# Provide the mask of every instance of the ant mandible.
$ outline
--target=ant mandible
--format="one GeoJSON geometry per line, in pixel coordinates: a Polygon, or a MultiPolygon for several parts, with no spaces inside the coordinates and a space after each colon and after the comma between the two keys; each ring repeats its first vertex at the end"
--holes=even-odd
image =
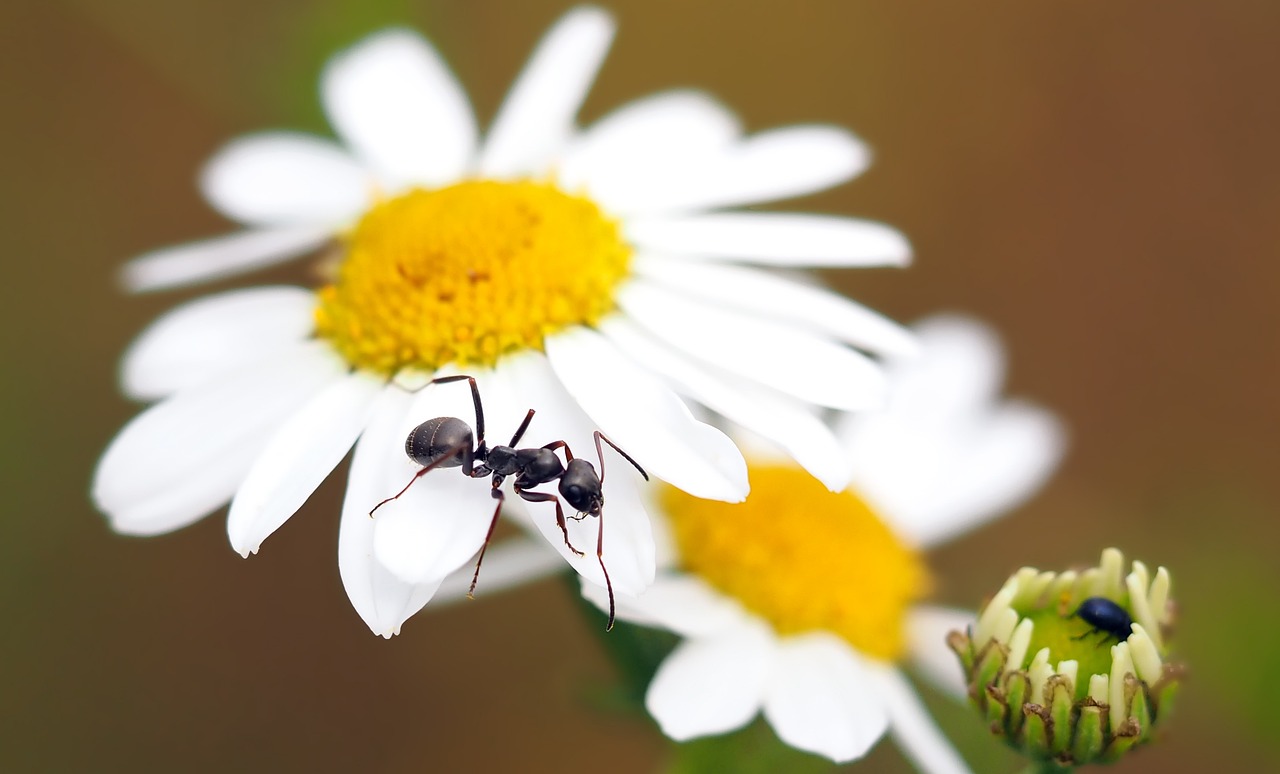
{"type": "Polygon", "coordinates": [[[575,521],[591,516],[599,519],[596,556],[605,579],[609,600],[609,613],[606,631],[611,630],[615,619],[615,605],[611,581],[603,559],[603,494],[604,466],[601,440],[608,444],[639,471],[646,481],[650,478],[637,462],[598,430],[593,432],[600,466],[599,476],[590,462],[573,456],[566,441],[558,440],[537,448],[515,449],[536,412],[531,408],[507,445],[486,446],[483,409],[476,380],[467,374],[432,379],[426,386],[466,380],[470,385],[475,411],[475,437],[466,421],[456,417],[437,417],[421,423],[410,432],[405,443],[406,454],[421,467],[399,493],[378,503],[369,513],[370,517],[382,506],[402,496],[422,476],[437,468],[461,467],[461,472],[470,479],[491,476],[491,496],[498,501],[478,557],[468,593],[471,597],[477,584],[481,564],[498,522],[505,496],[500,486],[508,476],[516,476],[512,486],[516,494],[528,502],[554,502],[557,521],[567,547],[578,556],[585,555],[570,542],[560,498],[545,492],[530,491],[533,487],[557,480],[559,493],[578,512],[575,521]],[[555,452],[558,448],[564,451],[568,465],[562,465],[555,452]]]}

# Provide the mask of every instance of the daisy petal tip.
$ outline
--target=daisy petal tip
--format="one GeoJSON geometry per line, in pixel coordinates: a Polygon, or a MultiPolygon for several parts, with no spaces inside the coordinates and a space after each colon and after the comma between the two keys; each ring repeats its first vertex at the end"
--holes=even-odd
{"type": "Polygon", "coordinates": [[[844,492],[849,486],[851,475],[847,469],[843,469],[839,472],[829,473],[822,475],[816,475],[818,479],[830,492],[835,493],[844,492]]]}
{"type": "Polygon", "coordinates": [[[908,268],[914,263],[914,253],[911,245],[906,236],[892,229],[889,238],[890,248],[886,257],[888,266],[899,268],[908,268]]]}
{"type": "Polygon", "coordinates": [[[561,25],[590,28],[595,35],[603,37],[612,38],[615,34],[617,25],[613,14],[599,6],[583,4],[575,7],[566,12],[557,26],[561,25]]]}

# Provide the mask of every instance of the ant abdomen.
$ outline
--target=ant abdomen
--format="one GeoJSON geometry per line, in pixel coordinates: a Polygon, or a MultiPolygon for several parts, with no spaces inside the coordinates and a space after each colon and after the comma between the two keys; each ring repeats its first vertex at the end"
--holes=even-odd
{"type": "Polygon", "coordinates": [[[419,424],[406,438],[405,449],[407,455],[419,465],[426,466],[435,463],[434,467],[456,467],[464,464],[473,447],[473,437],[471,427],[464,421],[455,417],[438,417],[419,424]],[[440,459],[451,452],[454,454],[448,459],[440,459]]]}

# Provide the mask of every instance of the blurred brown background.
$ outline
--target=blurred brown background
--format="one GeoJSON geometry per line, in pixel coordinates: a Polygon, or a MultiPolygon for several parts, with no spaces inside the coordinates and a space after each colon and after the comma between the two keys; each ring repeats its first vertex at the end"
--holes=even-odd
{"type": "MultiPolygon", "coordinates": [[[[614,2],[621,34],[582,116],[589,120],[633,97],[670,86],[702,86],[738,110],[751,130],[810,120],[849,125],[876,149],[876,166],[852,185],[786,207],[866,215],[899,226],[916,245],[915,268],[831,275],[841,288],[905,321],[940,309],[973,311],[1000,327],[1012,352],[1011,391],[1058,409],[1073,431],[1070,458],[1049,489],[1016,515],[949,546],[933,558],[943,602],[971,605],[1021,563],[1053,568],[1092,560],[1106,544],[1172,570],[1183,609],[1180,644],[1194,671],[1163,742],[1116,767],[1116,772],[1253,771],[1280,766],[1274,739],[1280,571],[1276,566],[1280,421],[1274,298],[1280,290],[1280,103],[1280,5],[1270,2],[922,2],[614,2]]],[[[203,0],[7,0],[0,8],[4,167],[0,185],[6,279],[0,285],[5,375],[0,381],[5,508],[0,547],[0,771],[656,771],[666,751],[660,735],[626,718],[579,709],[611,676],[594,638],[558,582],[417,616],[393,642],[373,638],[346,602],[335,567],[338,482],[330,481],[257,558],[245,562],[229,549],[220,515],[174,535],[141,541],[114,536],[86,499],[91,467],[111,435],[138,410],[117,395],[114,366],[125,344],[154,316],[199,291],[128,298],[116,289],[113,273],[126,258],[148,249],[229,229],[200,200],[193,181],[200,164],[222,141],[254,128],[297,127],[324,132],[314,82],[326,54],[389,22],[411,23],[434,40],[471,92],[480,118],[488,119],[534,42],[567,3],[203,0]]],[[[965,711],[933,702],[978,771],[1011,772],[1018,766],[965,711]]],[[[862,764],[867,771],[907,770],[888,742],[862,764]]]]}

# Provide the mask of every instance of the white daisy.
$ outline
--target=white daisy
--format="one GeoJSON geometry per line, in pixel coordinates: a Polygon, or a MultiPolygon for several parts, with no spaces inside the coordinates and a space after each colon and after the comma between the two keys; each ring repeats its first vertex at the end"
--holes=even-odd
{"type": "MultiPolygon", "coordinates": [[[[998,400],[1002,356],[988,329],[961,318],[934,318],[917,327],[923,354],[912,362],[890,362],[891,397],[887,411],[852,416],[839,431],[855,462],[851,488],[834,494],[792,463],[750,455],[752,494],[741,506],[702,500],[666,487],[661,499],[672,543],[656,582],[641,596],[618,595],[619,618],[669,629],[685,638],[660,666],[647,692],[646,705],[667,735],[680,741],[742,728],[761,712],[786,744],[842,762],[862,757],[887,729],[922,771],[961,772],[967,768],[932,722],[898,665],[909,658],[928,676],[960,696],[964,689],[959,667],[946,645],[946,634],[973,621],[972,613],[917,604],[928,588],[928,574],[918,552],[1003,513],[1030,495],[1054,468],[1062,450],[1062,434],[1053,416],[1029,405],[998,400]]],[[[584,585],[584,593],[597,604],[605,604],[599,593],[584,585]]]]}
{"type": "MultiPolygon", "coordinates": [[[[93,498],[119,532],[144,535],[179,529],[231,501],[228,528],[233,548],[248,556],[292,514],[356,443],[340,532],[340,569],[355,608],[375,632],[388,636],[429,599],[445,575],[467,564],[484,542],[494,504],[486,485],[447,470],[426,476],[404,497],[368,518],[371,506],[400,489],[416,469],[402,454],[410,428],[436,415],[475,421],[466,384],[440,385],[412,394],[390,380],[421,385],[428,376],[466,372],[478,378],[491,444],[504,443],[530,407],[538,413],[522,445],[565,439],[575,454],[595,462],[591,431],[598,427],[653,475],[698,496],[736,502],[747,495],[746,463],[728,436],[693,417],[678,392],[790,449],[836,450],[833,436],[805,411],[809,406],[860,409],[883,400],[884,375],[864,353],[907,352],[914,344],[903,328],[835,294],[737,263],[779,267],[903,265],[910,250],[899,233],[880,224],[833,216],[725,211],[721,208],[806,194],[843,182],[865,168],[869,154],[851,134],[828,126],[797,126],[745,136],[732,113],[702,93],[668,92],[626,105],[580,132],[573,120],[613,36],[613,20],[602,10],[581,7],[566,14],[539,44],[481,143],[465,93],[432,47],[403,29],[377,34],[332,59],[320,84],[324,107],[341,142],[291,132],[270,132],[237,139],[211,159],[200,180],[212,206],[246,227],[236,234],[146,254],[126,267],[126,284],[138,291],[180,286],[276,263],[325,246],[338,261],[332,283],[315,292],[288,286],[226,292],[179,307],[144,332],[125,357],[122,382],[130,397],[160,401],[128,424],[107,449],[94,478],[93,498]]],[[[615,587],[637,594],[654,578],[654,543],[631,469],[616,456],[609,464],[603,543],[615,587]]],[[[534,522],[572,565],[593,583],[603,580],[594,556],[573,557],[547,513],[537,509],[534,522]]],[[[835,489],[844,486],[848,471],[813,457],[811,470],[835,489]]],[[[592,545],[597,537],[591,519],[570,524],[575,545],[592,545]]]]}

